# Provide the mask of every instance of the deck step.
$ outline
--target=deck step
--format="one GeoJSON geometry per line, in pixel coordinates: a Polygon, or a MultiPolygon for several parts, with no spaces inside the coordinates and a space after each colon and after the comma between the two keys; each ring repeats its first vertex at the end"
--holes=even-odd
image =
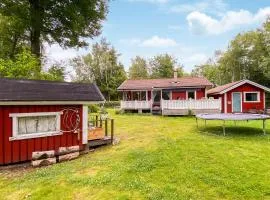
{"type": "Polygon", "coordinates": [[[90,148],[99,147],[97,146],[107,145],[112,143],[111,137],[107,136],[105,136],[105,137],[101,139],[91,140],[88,141],[88,145],[90,148]]]}

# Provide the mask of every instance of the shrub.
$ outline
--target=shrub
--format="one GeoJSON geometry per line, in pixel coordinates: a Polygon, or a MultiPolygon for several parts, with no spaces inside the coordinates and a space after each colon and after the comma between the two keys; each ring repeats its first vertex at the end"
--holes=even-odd
{"type": "Polygon", "coordinates": [[[126,113],[125,112],[125,111],[121,109],[117,109],[116,111],[115,109],[115,114],[117,115],[126,113]]]}
{"type": "Polygon", "coordinates": [[[109,108],[120,107],[120,101],[107,101],[104,103],[104,107],[106,108],[109,108]]]}
{"type": "Polygon", "coordinates": [[[90,105],[89,108],[89,112],[92,113],[98,113],[100,109],[101,108],[97,105],[90,105]]]}

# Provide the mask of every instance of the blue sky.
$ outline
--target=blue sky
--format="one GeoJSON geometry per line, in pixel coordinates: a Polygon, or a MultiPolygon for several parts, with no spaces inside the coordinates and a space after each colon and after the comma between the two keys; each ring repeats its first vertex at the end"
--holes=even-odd
{"type": "MultiPolygon", "coordinates": [[[[212,56],[215,50],[225,50],[231,40],[240,32],[253,30],[260,26],[270,13],[270,0],[264,0],[190,0],[111,0],[109,7],[109,13],[106,20],[103,25],[103,30],[101,36],[90,42],[94,42],[104,36],[114,46],[121,55],[119,60],[125,65],[126,71],[130,65],[130,59],[137,55],[148,58],[161,53],[168,53],[177,58],[179,63],[183,64],[186,71],[190,72],[194,65],[204,63],[208,58],[212,56]]],[[[47,56],[52,60],[63,60],[88,53],[90,49],[69,49],[63,50],[57,44],[46,48],[47,56]]]]}

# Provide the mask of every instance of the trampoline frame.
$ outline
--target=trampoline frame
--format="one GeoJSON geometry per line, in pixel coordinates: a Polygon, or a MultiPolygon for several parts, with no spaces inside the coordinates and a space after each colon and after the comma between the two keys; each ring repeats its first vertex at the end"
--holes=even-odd
{"type": "MultiPolygon", "coordinates": [[[[214,120],[223,121],[223,126],[222,124],[223,131],[223,135],[226,136],[226,121],[234,121],[234,122],[236,126],[236,121],[247,121],[262,120],[262,127],[263,135],[266,135],[266,120],[270,120],[270,116],[266,115],[260,115],[263,118],[257,118],[251,119],[253,118],[245,119],[240,119],[242,118],[234,119],[221,119],[215,118],[207,119],[200,117],[203,115],[217,115],[215,114],[211,114],[205,113],[203,114],[199,114],[195,116],[196,120],[197,128],[199,128],[198,121],[198,119],[204,120],[205,122],[205,128],[206,126],[206,121],[211,120],[209,121],[214,120]]],[[[236,115],[240,116],[242,114],[230,114],[232,115],[236,115]]],[[[227,115],[229,114],[219,113],[219,115],[225,114],[223,115],[227,115]]],[[[259,114],[249,114],[258,116],[259,114]]],[[[247,115],[249,113],[244,113],[247,115]]]]}

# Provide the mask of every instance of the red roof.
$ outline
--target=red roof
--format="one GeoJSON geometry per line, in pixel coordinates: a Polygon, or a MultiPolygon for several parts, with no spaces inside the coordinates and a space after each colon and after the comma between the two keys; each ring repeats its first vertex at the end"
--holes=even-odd
{"type": "Polygon", "coordinates": [[[207,91],[207,94],[212,94],[219,93],[237,84],[242,81],[237,81],[235,82],[229,83],[224,85],[218,86],[214,88],[207,91]]]}
{"type": "Polygon", "coordinates": [[[226,92],[231,90],[244,84],[246,84],[246,83],[262,89],[266,91],[270,92],[270,89],[264,86],[249,80],[241,80],[239,81],[238,81],[230,83],[216,87],[207,91],[207,94],[219,94],[226,93],[226,92]]]}
{"type": "Polygon", "coordinates": [[[153,88],[177,88],[196,87],[200,87],[213,86],[213,85],[210,81],[205,78],[201,77],[181,77],[183,78],[178,78],[175,80],[174,78],[166,79],[154,79],[134,80],[127,80],[122,83],[118,88],[118,90],[149,90],[153,88]]]}

